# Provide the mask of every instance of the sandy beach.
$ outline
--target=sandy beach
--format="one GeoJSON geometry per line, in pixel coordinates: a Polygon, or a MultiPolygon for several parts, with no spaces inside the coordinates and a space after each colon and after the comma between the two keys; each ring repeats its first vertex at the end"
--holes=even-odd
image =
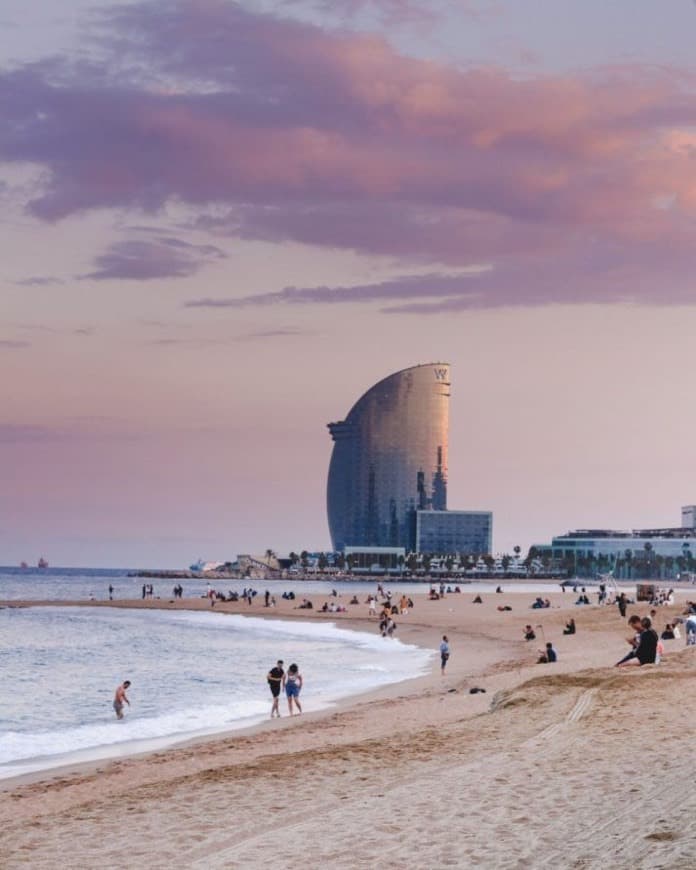
{"type": "MultiPolygon", "coordinates": [[[[311,685],[303,691],[309,713],[146,755],[0,782],[0,864],[3,868],[110,867],[275,868],[354,867],[419,868],[459,867],[659,868],[696,866],[696,836],[690,823],[696,809],[689,755],[696,707],[691,681],[696,674],[696,647],[686,648],[684,638],[665,642],[666,652],[659,666],[613,669],[627,648],[628,629],[615,607],[575,606],[573,593],[551,592],[551,609],[530,610],[533,595],[519,593],[487,594],[479,605],[465,589],[435,602],[418,595],[414,611],[397,619],[400,640],[436,650],[443,632],[450,637],[452,655],[444,678],[436,661],[431,673],[320,712],[311,713],[311,685]],[[554,665],[535,664],[543,640],[552,640],[560,658],[554,665]],[[577,634],[565,637],[561,630],[571,615],[577,622],[577,634]],[[522,629],[531,622],[538,640],[526,643],[522,629]]],[[[377,621],[362,603],[336,615],[294,609],[297,602],[280,601],[271,618],[328,620],[361,631],[377,632],[377,621]]],[[[113,602],[118,606],[211,609],[207,600],[113,602]]],[[[252,604],[218,604],[214,610],[269,616],[261,600],[252,604]]],[[[674,606],[658,608],[657,628],[683,611],[688,592],[681,591],[674,606]]],[[[647,604],[636,604],[627,613],[648,614],[647,604]]],[[[313,595],[316,608],[326,597],[313,595]]]]}

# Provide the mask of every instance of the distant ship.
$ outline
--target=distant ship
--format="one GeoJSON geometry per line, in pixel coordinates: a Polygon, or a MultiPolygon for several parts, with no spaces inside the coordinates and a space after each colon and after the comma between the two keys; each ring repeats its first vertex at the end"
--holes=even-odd
{"type": "Polygon", "coordinates": [[[38,568],[43,569],[45,569],[49,567],[49,563],[47,561],[44,557],[41,557],[38,562],[38,568]]]}

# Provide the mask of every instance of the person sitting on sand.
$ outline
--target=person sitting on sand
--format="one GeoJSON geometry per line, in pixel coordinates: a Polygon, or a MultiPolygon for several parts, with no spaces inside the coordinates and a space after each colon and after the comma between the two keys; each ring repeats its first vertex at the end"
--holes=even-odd
{"type": "Polygon", "coordinates": [[[692,614],[685,620],[686,644],[689,645],[696,645],[696,615],[692,614]]]}
{"type": "Polygon", "coordinates": [[[359,601],[356,595],[354,595],[349,602],[350,605],[355,605],[359,604],[359,601]]]}
{"type": "Polygon", "coordinates": [[[557,653],[553,647],[551,642],[547,642],[545,650],[538,650],[539,654],[538,663],[555,663],[558,659],[557,653]]]}
{"type": "Polygon", "coordinates": [[[673,629],[672,623],[667,623],[661,635],[662,640],[670,639],[675,639],[675,635],[673,629]]]}
{"type": "Polygon", "coordinates": [[[564,635],[573,635],[576,633],[576,629],[575,620],[571,617],[566,624],[565,628],[563,632],[564,635]]]}
{"type": "Polygon", "coordinates": [[[480,595],[476,595],[472,603],[479,604],[483,603],[480,595]]]}
{"type": "Polygon", "coordinates": [[[536,639],[536,635],[534,631],[532,626],[528,624],[525,627],[524,632],[524,636],[526,641],[531,641],[536,639]]]}
{"type": "Polygon", "coordinates": [[[642,630],[640,617],[635,614],[629,617],[628,623],[633,632],[633,634],[626,638],[631,647],[630,651],[618,662],[617,661],[616,666],[621,665],[635,657],[636,651],[640,638],[640,634],[642,630]]]}
{"type": "Polygon", "coordinates": [[[531,606],[532,609],[541,609],[545,607],[544,602],[542,598],[541,597],[537,597],[533,604],[531,606]]]}
{"type": "Polygon", "coordinates": [[[641,632],[633,656],[627,657],[616,665],[621,666],[632,664],[637,664],[641,665],[658,663],[658,649],[659,639],[657,633],[652,627],[652,622],[649,617],[644,617],[641,621],[641,632]]]}

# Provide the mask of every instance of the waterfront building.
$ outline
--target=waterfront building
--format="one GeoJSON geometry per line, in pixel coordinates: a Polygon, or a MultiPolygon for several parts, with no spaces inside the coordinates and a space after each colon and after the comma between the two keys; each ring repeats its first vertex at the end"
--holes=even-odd
{"type": "Polygon", "coordinates": [[[573,531],[553,537],[550,545],[536,545],[530,550],[556,566],[561,566],[571,573],[581,576],[610,572],[617,578],[640,576],[648,577],[675,578],[684,574],[691,574],[696,567],[696,527],[694,523],[694,506],[687,506],[682,509],[682,526],[624,531],[605,529],[586,529],[573,531]]]}
{"type": "Polygon", "coordinates": [[[329,527],[334,550],[344,550],[345,546],[364,547],[410,547],[412,534],[412,518],[414,511],[447,511],[448,430],[450,387],[449,364],[431,363],[404,369],[383,379],[365,393],[354,405],[344,420],[327,424],[334,443],[328,476],[327,503],[329,527]]]}
{"type": "Polygon", "coordinates": [[[351,572],[392,573],[403,570],[405,562],[406,552],[403,547],[370,547],[366,548],[346,546],[344,550],[344,554],[347,566],[351,572]]]}
{"type": "Polygon", "coordinates": [[[430,554],[443,553],[471,554],[482,555],[491,553],[492,539],[492,512],[485,512],[453,510],[449,511],[433,510],[429,511],[415,510],[412,516],[412,549],[417,552],[430,554]]]}
{"type": "Polygon", "coordinates": [[[696,530],[679,528],[625,531],[603,530],[577,530],[552,538],[551,554],[554,559],[574,560],[578,558],[621,557],[633,558],[668,557],[696,556],[696,530]]]}

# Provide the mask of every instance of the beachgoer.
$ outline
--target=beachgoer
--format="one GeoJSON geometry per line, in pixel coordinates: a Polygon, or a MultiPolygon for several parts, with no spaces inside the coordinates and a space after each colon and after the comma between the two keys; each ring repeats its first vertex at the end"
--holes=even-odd
{"type": "Polygon", "coordinates": [[[126,690],[130,687],[131,683],[129,680],[125,680],[121,685],[119,685],[115,693],[113,704],[113,708],[118,719],[123,719],[123,710],[124,702],[130,706],[130,702],[126,694],[126,690]]]}
{"type": "Polygon", "coordinates": [[[635,614],[628,619],[629,627],[633,630],[633,634],[626,639],[632,648],[615,666],[619,666],[632,659],[635,658],[637,647],[640,639],[641,627],[641,620],[639,616],[635,614]]]}
{"type": "Polygon", "coordinates": [[[447,635],[443,635],[441,644],[440,645],[441,667],[441,675],[444,676],[447,663],[450,655],[450,651],[448,639],[447,635]]]}
{"type": "Polygon", "coordinates": [[[303,685],[303,680],[298,668],[297,664],[294,663],[289,666],[287,673],[283,675],[282,684],[285,690],[288,701],[288,705],[290,716],[294,715],[293,704],[296,705],[298,713],[302,713],[301,706],[299,700],[299,695],[303,685]]]}
{"type": "Polygon", "coordinates": [[[471,603],[479,604],[483,603],[482,600],[481,596],[477,594],[473,600],[473,602],[471,603]]]}
{"type": "Polygon", "coordinates": [[[649,617],[645,617],[641,622],[642,630],[636,652],[636,657],[641,665],[657,663],[659,639],[657,633],[652,627],[652,621],[649,617]]]}
{"type": "Polygon", "coordinates": [[[527,641],[536,640],[536,635],[531,625],[525,625],[524,634],[525,640],[527,641]]]}
{"type": "Polygon", "coordinates": [[[110,584],[108,588],[109,596],[109,600],[113,600],[113,596],[114,588],[112,584],[110,584]]]}
{"type": "Polygon", "coordinates": [[[557,653],[553,647],[551,642],[547,642],[545,650],[539,650],[539,656],[538,663],[555,663],[558,659],[557,653]]]}
{"type": "MultiPolygon", "coordinates": [[[[640,622],[640,633],[637,638],[637,642],[634,638],[635,647],[633,651],[616,664],[622,666],[636,663],[641,665],[658,663],[658,649],[659,639],[657,633],[652,627],[652,623],[649,617],[644,617],[640,622]]],[[[635,616],[628,621],[635,626],[635,616]]]]}
{"type": "Polygon", "coordinates": [[[576,633],[576,629],[575,620],[571,617],[566,624],[565,628],[563,632],[564,635],[573,635],[576,633]]]}
{"type": "Polygon", "coordinates": [[[283,661],[278,659],[276,666],[271,669],[267,675],[267,681],[273,698],[270,718],[280,717],[279,706],[279,697],[284,676],[283,661]]]}
{"type": "Polygon", "coordinates": [[[616,601],[621,617],[624,618],[626,617],[627,598],[624,592],[621,592],[616,601]]]}

